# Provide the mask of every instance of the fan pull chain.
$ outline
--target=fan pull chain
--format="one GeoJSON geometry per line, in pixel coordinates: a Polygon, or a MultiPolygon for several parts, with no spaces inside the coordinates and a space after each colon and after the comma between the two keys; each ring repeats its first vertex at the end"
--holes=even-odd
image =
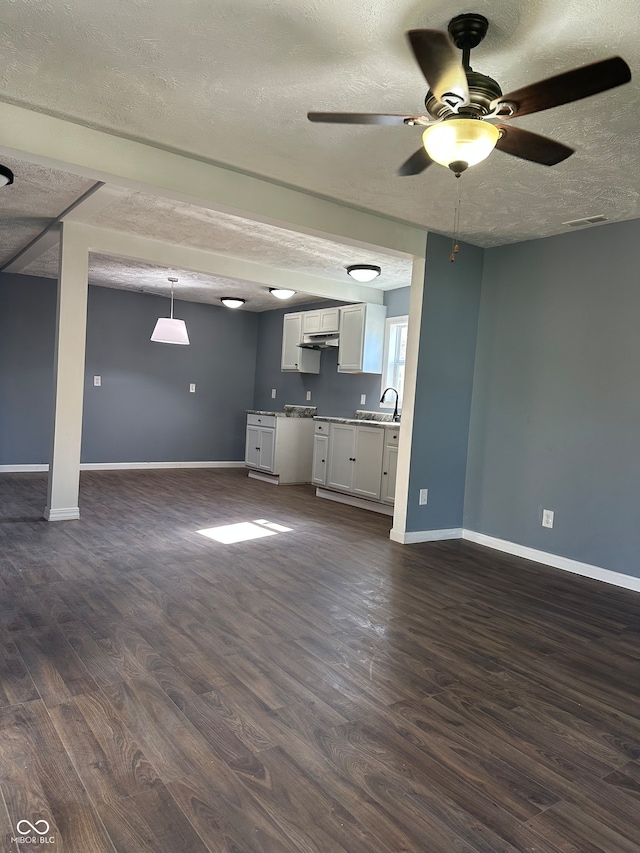
{"type": "Polygon", "coordinates": [[[458,189],[457,200],[454,212],[453,234],[452,241],[452,248],[450,258],[450,262],[454,262],[456,258],[456,255],[459,251],[459,237],[460,219],[461,197],[461,190],[462,186],[459,181],[460,177],[460,174],[455,174],[458,181],[458,189]]]}

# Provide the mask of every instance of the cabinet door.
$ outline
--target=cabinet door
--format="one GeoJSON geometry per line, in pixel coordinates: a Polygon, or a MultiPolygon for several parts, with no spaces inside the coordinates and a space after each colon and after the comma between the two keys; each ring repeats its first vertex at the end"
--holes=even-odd
{"type": "Polygon", "coordinates": [[[260,446],[258,465],[259,469],[269,472],[274,473],[275,451],[275,429],[269,428],[259,428],[259,448],[260,446]]]}
{"type": "Polygon", "coordinates": [[[285,314],[283,320],[283,333],[281,367],[281,371],[288,371],[318,374],[320,366],[320,351],[302,348],[298,346],[302,339],[302,323],[304,314],[299,312],[292,314],[285,314]]]}
{"type": "Polygon", "coordinates": [[[359,305],[347,306],[341,309],[338,367],[338,372],[358,372],[362,370],[362,364],[364,341],[364,329],[366,305],[360,303],[359,305]]]}
{"type": "Polygon", "coordinates": [[[320,313],[320,332],[339,332],[340,314],[339,306],[335,308],[323,309],[320,313]]]}
{"type": "Polygon", "coordinates": [[[345,491],[352,491],[353,481],[353,472],[355,452],[356,426],[347,424],[331,424],[330,443],[329,468],[327,480],[327,486],[345,491]]]}
{"type": "Polygon", "coordinates": [[[359,427],[357,429],[353,490],[353,493],[359,496],[376,500],[380,500],[382,462],[384,443],[384,430],[376,427],[359,427]]]}
{"type": "Polygon", "coordinates": [[[321,311],[309,311],[307,312],[302,312],[302,334],[313,333],[318,333],[321,329],[321,311]]]}
{"type": "Polygon", "coordinates": [[[312,483],[321,486],[325,486],[327,473],[328,461],[328,447],[329,443],[328,436],[322,435],[315,435],[314,439],[312,477],[312,483]]]}
{"type": "Polygon", "coordinates": [[[301,342],[302,336],[302,313],[284,315],[283,322],[283,334],[282,351],[281,370],[298,370],[300,349],[297,345],[301,342]]]}
{"type": "Polygon", "coordinates": [[[245,463],[250,466],[255,467],[259,467],[260,435],[260,428],[256,426],[247,426],[246,433],[245,458],[245,463]]]}
{"type": "Polygon", "coordinates": [[[383,466],[381,482],[381,501],[388,504],[394,504],[397,466],[398,449],[397,445],[390,444],[386,444],[383,457],[383,466]]]}

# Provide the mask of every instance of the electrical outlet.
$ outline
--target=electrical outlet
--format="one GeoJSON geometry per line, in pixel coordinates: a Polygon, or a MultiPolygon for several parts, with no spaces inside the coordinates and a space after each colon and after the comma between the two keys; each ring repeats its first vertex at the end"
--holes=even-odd
{"type": "Polygon", "coordinates": [[[190,393],[195,393],[196,389],[196,387],[195,383],[190,383],[189,389],[190,393]]]}
{"type": "Polygon", "coordinates": [[[422,488],[424,489],[420,489],[419,498],[419,505],[426,505],[428,500],[428,489],[426,488],[422,488]]]}
{"type": "Polygon", "coordinates": [[[543,509],[542,514],[542,526],[548,528],[553,528],[554,522],[554,511],[543,509]]]}
{"type": "Polygon", "coordinates": [[[276,390],[274,387],[271,391],[271,398],[274,399],[276,398],[276,390]]]}
{"type": "Polygon", "coordinates": [[[360,398],[360,404],[363,405],[366,403],[366,394],[362,394],[360,398]]]}
{"type": "Polygon", "coordinates": [[[93,383],[95,387],[101,387],[101,376],[97,375],[94,375],[93,379],[93,383]]]}
{"type": "Polygon", "coordinates": [[[309,401],[311,400],[312,393],[311,391],[307,391],[306,394],[306,400],[309,401]]]}

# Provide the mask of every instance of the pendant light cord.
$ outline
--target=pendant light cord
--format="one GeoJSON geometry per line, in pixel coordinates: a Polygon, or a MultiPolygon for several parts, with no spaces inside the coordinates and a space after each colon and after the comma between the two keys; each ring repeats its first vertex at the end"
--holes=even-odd
{"type": "Polygon", "coordinates": [[[454,211],[453,233],[452,240],[452,247],[450,257],[450,262],[454,262],[459,251],[460,212],[461,206],[461,193],[462,185],[460,181],[460,175],[457,173],[456,177],[458,184],[457,199],[454,211]]]}

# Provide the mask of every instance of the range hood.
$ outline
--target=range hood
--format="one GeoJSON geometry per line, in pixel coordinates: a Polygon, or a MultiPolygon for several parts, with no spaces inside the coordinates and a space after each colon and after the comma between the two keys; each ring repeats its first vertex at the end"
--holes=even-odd
{"type": "Polygon", "coordinates": [[[339,332],[328,333],[324,332],[321,333],[310,333],[304,334],[302,342],[297,345],[302,348],[306,348],[318,350],[326,349],[339,346],[339,332]]]}

